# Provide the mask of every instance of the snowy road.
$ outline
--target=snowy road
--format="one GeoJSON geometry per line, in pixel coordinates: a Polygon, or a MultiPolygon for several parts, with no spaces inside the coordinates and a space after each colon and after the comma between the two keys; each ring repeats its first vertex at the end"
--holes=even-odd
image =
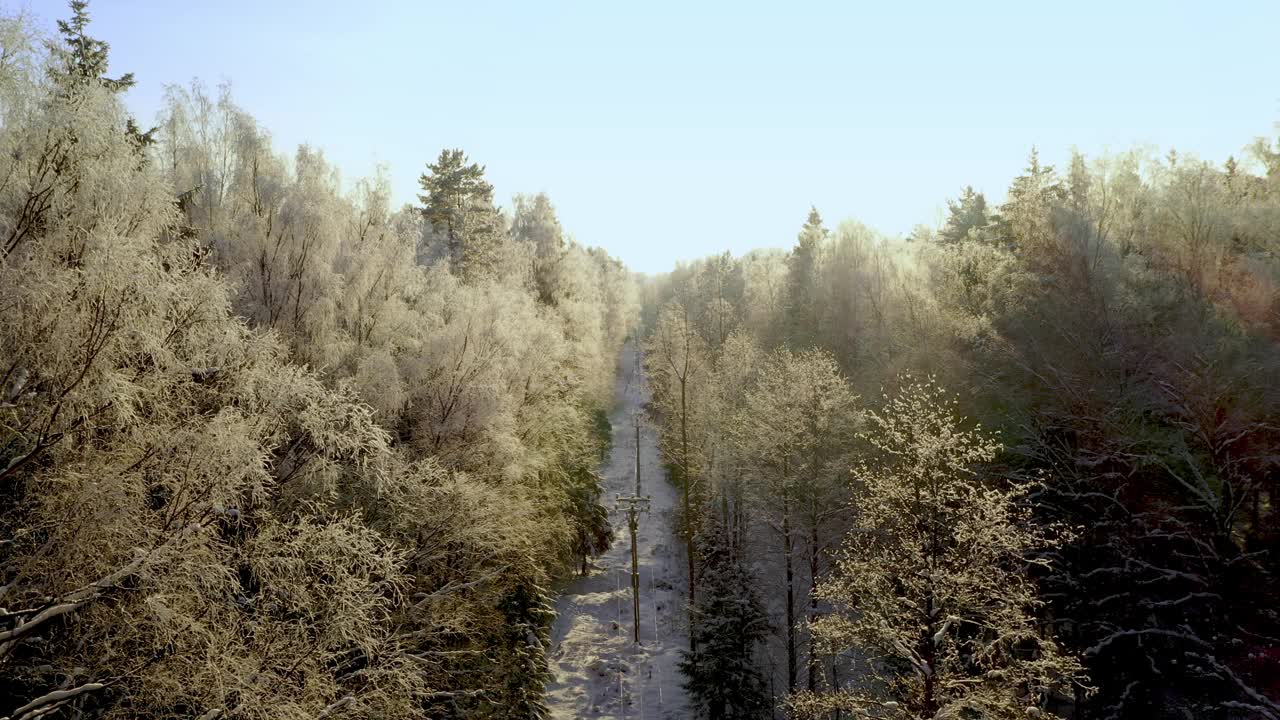
{"type": "Polygon", "coordinates": [[[556,603],[557,617],[552,628],[551,662],[555,680],[548,684],[548,702],[554,718],[568,720],[583,718],[634,718],[646,720],[682,719],[688,717],[682,680],[676,665],[688,642],[684,626],[684,561],[681,547],[672,530],[676,494],[661,472],[655,429],[642,425],[640,441],[642,494],[651,496],[651,511],[639,518],[638,546],[641,593],[640,645],[633,644],[633,610],[630,586],[630,541],[625,513],[616,509],[616,495],[634,495],[636,444],[633,417],[649,399],[649,390],[642,373],[636,371],[635,351],[629,344],[622,354],[615,391],[619,403],[610,417],[613,429],[613,444],[610,458],[602,470],[605,480],[605,505],[610,507],[615,536],[612,546],[596,560],[589,576],[578,578],[564,588],[556,603]]]}

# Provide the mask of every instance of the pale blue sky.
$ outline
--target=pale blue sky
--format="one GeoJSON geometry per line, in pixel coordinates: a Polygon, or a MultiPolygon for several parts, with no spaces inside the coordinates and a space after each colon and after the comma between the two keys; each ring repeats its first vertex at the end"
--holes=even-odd
{"type": "MultiPolygon", "coordinates": [[[[852,217],[893,235],[940,219],[945,200],[970,183],[997,200],[1035,143],[1048,161],[1061,163],[1073,143],[1087,153],[1149,143],[1221,161],[1260,135],[1275,137],[1280,113],[1280,2],[831,2],[563,2],[335,2],[94,0],[93,34],[111,42],[113,71],[134,71],[139,82],[127,101],[144,122],[155,118],[165,83],[231,81],[237,101],[274,134],[277,149],[291,151],[301,141],[321,147],[351,181],[387,163],[398,201],[414,200],[421,169],[444,147],[460,147],[485,166],[504,206],[513,192],[548,192],[566,228],[581,241],[605,247],[637,270],[655,272],[717,251],[790,246],[811,202],[831,224],[852,217]]],[[[30,6],[48,27],[67,13],[62,1],[36,0],[30,6]]]]}

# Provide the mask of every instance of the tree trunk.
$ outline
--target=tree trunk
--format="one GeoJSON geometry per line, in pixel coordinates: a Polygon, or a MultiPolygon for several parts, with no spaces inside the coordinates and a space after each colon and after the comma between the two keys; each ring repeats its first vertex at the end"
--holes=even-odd
{"type": "Polygon", "coordinates": [[[786,487],[787,470],[784,460],[784,489],[782,495],[782,526],[786,589],[786,628],[788,693],[795,690],[797,679],[797,657],[795,637],[794,577],[792,551],[793,545],[791,533],[789,491],[786,487]]]}
{"type": "Polygon", "coordinates": [[[689,632],[690,652],[696,652],[696,642],[694,630],[693,609],[696,596],[695,555],[692,509],[690,490],[692,479],[690,471],[687,425],[687,382],[682,376],[680,380],[681,394],[681,464],[684,524],[687,561],[688,582],[689,632]]]}
{"type": "MultiPolygon", "coordinates": [[[[831,667],[831,678],[832,688],[834,692],[838,693],[841,689],[838,662],[838,658],[835,654],[830,657],[831,667]]],[[[833,720],[839,720],[842,716],[842,711],[838,710],[833,715],[833,720]]]]}
{"type": "Polygon", "coordinates": [[[925,669],[922,704],[925,717],[932,717],[937,713],[938,705],[936,698],[935,682],[936,674],[936,658],[935,645],[933,641],[934,629],[933,613],[934,605],[932,593],[931,592],[925,603],[926,615],[925,630],[921,648],[921,654],[923,661],[928,665],[925,669]]]}
{"type": "MultiPolygon", "coordinates": [[[[818,615],[817,581],[818,577],[818,534],[816,513],[811,520],[809,549],[810,559],[809,617],[810,628],[818,615]]],[[[816,680],[820,672],[820,665],[812,632],[810,630],[808,647],[807,688],[812,692],[816,690],[816,680]]]]}

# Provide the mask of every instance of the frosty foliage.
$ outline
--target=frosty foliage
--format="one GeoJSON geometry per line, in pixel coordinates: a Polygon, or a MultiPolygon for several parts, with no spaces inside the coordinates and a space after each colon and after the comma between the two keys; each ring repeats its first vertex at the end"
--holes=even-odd
{"type": "MultiPolygon", "coordinates": [[[[1172,152],[1162,159],[1143,149],[1089,160],[1076,151],[1062,173],[1032,154],[1000,205],[965,187],[939,228],[919,227],[906,238],[886,238],[851,220],[828,231],[818,211],[810,211],[790,251],[757,250],[739,258],[717,255],[685,264],[643,285],[657,410],[668,464],[689,466],[706,485],[692,517],[728,516],[732,546],[753,557],[775,633],[758,662],[776,686],[805,686],[805,708],[884,693],[890,686],[855,683],[869,659],[859,650],[834,652],[869,640],[819,647],[816,673],[804,628],[787,638],[788,618],[807,598],[812,626],[837,628],[836,597],[818,598],[802,589],[828,573],[835,539],[861,527],[865,485],[851,482],[811,548],[785,552],[778,496],[743,492],[769,471],[769,448],[786,438],[794,406],[758,404],[759,425],[750,433],[748,401],[759,388],[787,383],[766,358],[782,347],[796,354],[817,346],[831,355],[851,387],[883,421],[878,388],[896,386],[904,371],[955,391],[954,409],[1002,432],[1000,449],[980,464],[991,472],[976,488],[995,493],[1012,478],[1043,478],[1009,496],[1008,527],[1031,539],[1065,524],[1079,532],[1011,555],[1001,570],[1037,584],[1025,609],[1043,637],[1083,663],[1096,692],[1076,691],[1032,710],[1087,717],[1280,717],[1280,688],[1274,680],[1277,576],[1276,467],[1280,467],[1278,322],[1280,271],[1275,220],[1280,203],[1280,155],[1271,141],[1257,140],[1245,156],[1218,165],[1172,152]],[[655,349],[697,347],[684,412],[675,414],[680,386],[655,349]]],[[[884,455],[871,437],[842,445],[844,468],[875,468],[884,455]]],[[[898,650],[899,666],[880,668],[907,677],[909,654],[898,650]]]]}
{"type": "Polygon", "coordinates": [[[480,277],[416,264],[425,219],[417,209],[392,210],[384,176],[358,182],[348,194],[321,153],[305,147],[285,158],[224,86],[212,98],[201,84],[172,89],[155,135],[138,132],[116,95],[128,78],[107,79],[106,44],[88,39],[84,4],[73,3],[74,20],[46,48],[22,15],[0,20],[0,347],[0,665],[0,713],[27,720],[54,712],[101,717],[301,718],[542,717],[548,585],[600,544],[579,541],[579,526],[598,527],[598,493],[589,492],[601,441],[593,419],[607,396],[614,360],[638,310],[632,278],[611,258],[575,245],[560,249],[570,273],[548,281],[549,304],[531,284],[531,253],[504,239],[508,254],[480,277]]]}
{"type": "Polygon", "coordinates": [[[0,714],[13,718],[544,718],[551,586],[610,542],[596,466],[610,437],[606,418],[618,350],[641,325],[662,458],[681,496],[678,524],[688,570],[689,686],[705,716],[901,717],[1280,718],[1277,678],[1280,429],[1280,149],[1263,138],[1223,164],[1141,150],[1049,167],[1034,150],[1000,205],[965,187],[941,224],[889,239],[852,220],[831,226],[811,207],[790,249],[715,255],[641,282],[618,261],[569,237],[547,195],[520,195],[502,209],[480,163],[450,148],[425,165],[418,204],[394,208],[387,174],[347,182],[315,147],[282,152],[227,86],[170,86],[155,129],[140,128],[120,101],[134,77],[110,67],[110,44],[95,37],[86,2],[74,0],[53,37],[42,36],[28,13],[0,13],[0,714]]]}
{"type": "Polygon", "coordinates": [[[818,593],[835,611],[812,624],[815,641],[828,653],[856,652],[863,657],[855,684],[838,692],[796,694],[789,703],[799,717],[822,717],[837,709],[863,716],[891,718],[1017,718],[1047,716],[1045,705],[1081,676],[1081,666],[1045,634],[1033,613],[1040,604],[1033,581],[1023,570],[1035,551],[1054,541],[1030,523],[1030,510],[1019,501],[1028,488],[1003,489],[980,474],[981,465],[994,459],[1000,446],[980,428],[967,428],[954,403],[932,380],[905,379],[878,411],[869,413],[865,439],[872,448],[871,458],[860,462],[853,471],[859,485],[855,525],[846,538],[830,575],[819,584],[818,593]]]}

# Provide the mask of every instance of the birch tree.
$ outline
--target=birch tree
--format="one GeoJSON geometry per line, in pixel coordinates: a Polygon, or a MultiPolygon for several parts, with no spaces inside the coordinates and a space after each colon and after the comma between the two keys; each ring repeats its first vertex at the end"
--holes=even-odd
{"type": "MultiPolygon", "coordinates": [[[[787,652],[787,689],[795,689],[799,676],[799,637],[803,629],[799,604],[808,598],[808,613],[812,619],[818,612],[818,597],[812,590],[826,545],[825,524],[846,496],[846,483],[840,464],[844,445],[851,440],[857,419],[856,398],[829,353],[816,350],[796,353],[780,348],[765,362],[754,387],[747,392],[742,411],[735,421],[735,451],[744,461],[759,506],[778,535],[783,563],[783,586],[786,600],[783,630],[787,652]],[[808,560],[810,591],[803,590],[801,561],[808,560]]],[[[807,662],[808,684],[814,688],[819,671],[818,651],[810,644],[807,662]]]]}
{"type": "Polygon", "coordinates": [[[1034,616],[1041,604],[1027,567],[1048,564],[1036,551],[1057,540],[1033,524],[1030,509],[1022,502],[1027,486],[1007,488],[982,475],[981,466],[994,460],[1000,447],[991,435],[959,417],[955,401],[932,381],[903,377],[898,392],[886,397],[883,408],[868,414],[869,427],[863,437],[875,453],[854,469],[859,485],[857,524],[847,537],[832,573],[819,584],[819,595],[838,611],[813,623],[812,631],[820,645],[834,652],[857,654],[865,681],[838,691],[797,693],[789,702],[798,717],[821,717],[838,710],[876,718],[927,718],[950,717],[1018,718],[1051,716],[1056,699],[1072,696],[1072,684],[1083,679],[1080,661],[1063,651],[1034,616]]]}
{"type": "Polygon", "coordinates": [[[686,306],[674,300],[663,309],[646,351],[646,361],[655,385],[654,400],[662,414],[660,441],[662,451],[673,471],[681,496],[682,525],[687,561],[689,602],[696,600],[696,554],[695,541],[699,486],[703,462],[699,410],[704,377],[709,373],[709,352],[704,341],[697,332],[686,306]]]}

